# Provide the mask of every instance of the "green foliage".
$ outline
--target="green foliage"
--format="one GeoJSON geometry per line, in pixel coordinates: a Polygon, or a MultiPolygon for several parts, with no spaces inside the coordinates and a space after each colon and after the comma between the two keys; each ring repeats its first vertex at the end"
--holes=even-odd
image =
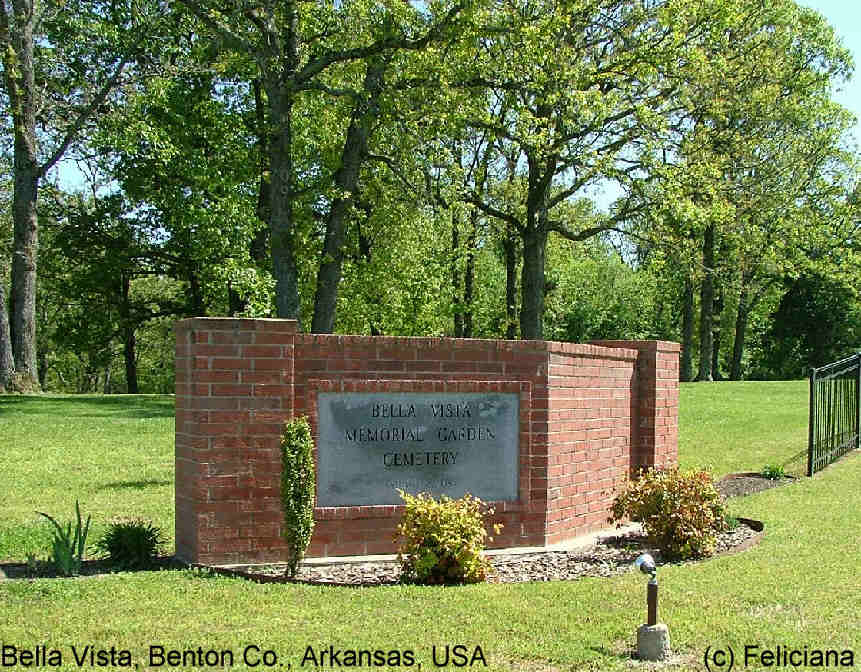
{"type": "Polygon", "coordinates": [[[764,478],[772,480],[779,480],[785,477],[785,470],[783,466],[778,464],[766,464],[759,474],[764,478]]]}
{"type": "Polygon", "coordinates": [[[619,494],[613,504],[611,522],[617,522],[628,518],[642,524],[650,542],[658,546],[667,557],[684,559],[712,555],[716,539],[716,533],[725,529],[724,506],[710,473],[704,470],[694,470],[682,471],[677,468],[662,470],[651,468],[640,474],[639,478],[629,482],[623,492],[619,494]]]}
{"type": "Polygon", "coordinates": [[[288,545],[287,570],[288,576],[295,576],[310,541],[314,525],[313,513],[315,498],[315,470],[313,456],[313,442],[309,423],[306,417],[299,417],[287,422],[281,439],[282,471],[281,494],[285,522],[284,535],[288,545]]]}
{"type": "Polygon", "coordinates": [[[658,278],[646,269],[636,270],[627,264],[603,241],[594,239],[584,242],[574,243],[564,240],[552,241],[548,246],[548,260],[553,263],[548,273],[555,286],[546,296],[545,335],[549,339],[576,342],[605,339],[638,339],[654,337],[656,333],[666,333],[659,312],[662,304],[657,293],[658,278]]]}
{"type": "Polygon", "coordinates": [[[797,378],[809,376],[810,367],[818,367],[846,356],[861,345],[861,284],[858,279],[861,263],[848,257],[841,265],[855,272],[853,277],[846,278],[834,273],[808,273],[786,285],[786,291],[772,317],[772,323],[765,339],[768,345],[763,354],[760,366],[755,372],[758,378],[797,378]]]}
{"type": "MultiPolygon", "coordinates": [[[[454,500],[444,495],[438,500],[425,493],[412,495],[398,490],[406,505],[403,518],[398,527],[398,533],[404,540],[399,547],[398,558],[401,565],[403,579],[410,582],[429,584],[454,583],[472,583],[484,581],[489,571],[489,563],[481,555],[488,537],[484,518],[495,513],[492,508],[483,511],[483,502],[468,493],[461,498],[454,500]]],[[[497,535],[502,528],[498,523],[493,529],[497,535]]]]}
{"type": "Polygon", "coordinates": [[[86,523],[82,524],[82,520],[78,501],[76,499],[76,523],[73,533],[71,521],[67,523],[65,529],[50,515],[37,511],[38,514],[48,519],[54,525],[54,533],[51,550],[50,561],[60,573],[66,576],[72,576],[79,573],[85,552],[86,540],[90,525],[91,517],[87,517],[86,523]]]}
{"type": "Polygon", "coordinates": [[[112,565],[120,569],[127,570],[147,569],[152,566],[164,542],[162,531],[150,521],[137,518],[116,520],[110,523],[108,528],[95,544],[95,548],[106,555],[112,565]]]}

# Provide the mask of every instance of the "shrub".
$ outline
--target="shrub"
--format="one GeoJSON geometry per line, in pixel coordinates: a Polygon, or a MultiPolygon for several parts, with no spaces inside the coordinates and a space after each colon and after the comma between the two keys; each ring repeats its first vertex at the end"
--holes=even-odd
{"type": "Polygon", "coordinates": [[[629,482],[613,504],[611,522],[617,522],[627,518],[641,523],[650,542],[658,547],[668,557],[682,559],[707,556],[713,553],[716,540],[716,533],[726,528],[723,503],[710,474],[702,470],[681,471],[677,468],[662,470],[651,468],[640,474],[639,478],[629,482]]]}
{"type": "Polygon", "coordinates": [[[766,464],[759,474],[764,478],[771,480],[779,480],[785,477],[785,470],[783,466],[775,464],[766,464]]]}
{"type": "MultiPolygon", "coordinates": [[[[400,495],[406,505],[403,518],[398,527],[398,537],[404,538],[398,549],[398,559],[401,565],[403,581],[431,584],[440,583],[473,583],[485,580],[490,567],[488,561],[480,555],[489,537],[485,525],[485,516],[494,515],[492,507],[483,511],[483,502],[467,493],[464,497],[454,500],[444,495],[437,501],[430,494],[411,495],[399,490],[400,495]]],[[[493,526],[497,535],[502,526],[498,524],[493,526]]]]}
{"type": "Polygon", "coordinates": [[[59,572],[65,576],[72,576],[79,573],[85,553],[86,540],[90,526],[91,516],[87,517],[86,523],[83,525],[78,501],[76,500],[76,523],[73,534],[72,523],[68,522],[65,529],[50,515],[37,511],[37,513],[50,521],[54,527],[54,533],[49,561],[55,568],[59,572]]]}
{"type": "Polygon", "coordinates": [[[315,497],[315,470],[313,458],[313,443],[310,427],[306,418],[300,417],[286,423],[281,440],[282,467],[281,496],[285,522],[284,537],[288,544],[287,575],[291,577],[295,576],[299,565],[309,545],[314,525],[313,512],[315,497]]]}
{"type": "Polygon", "coordinates": [[[100,552],[106,555],[110,563],[119,569],[128,570],[146,569],[152,566],[164,542],[161,529],[155,526],[151,522],[140,519],[122,519],[111,522],[108,528],[96,543],[95,548],[100,552]]]}

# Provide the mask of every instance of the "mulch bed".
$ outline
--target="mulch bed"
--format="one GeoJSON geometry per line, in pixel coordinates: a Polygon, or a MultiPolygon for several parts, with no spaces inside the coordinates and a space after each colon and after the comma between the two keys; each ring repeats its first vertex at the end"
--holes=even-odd
{"type": "MultiPolygon", "coordinates": [[[[609,534],[590,547],[573,550],[551,550],[523,553],[514,552],[489,555],[493,571],[487,582],[494,583],[512,583],[572,580],[587,577],[609,577],[631,571],[634,560],[642,553],[651,553],[659,564],[665,564],[659,550],[650,546],[642,534],[629,533],[620,535],[609,534]]],[[[210,568],[220,574],[240,577],[263,583],[297,582],[302,583],[345,586],[392,585],[400,582],[400,569],[395,560],[368,562],[333,562],[329,564],[306,564],[301,566],[296,579],[287,579],[284,575],[285,564],[251,565],[210,568]]],[[[738,552],[758,542],[763,533],[763,525],[757,521],[739,518],[739,526],[718,536],[716,554],[738,552]]]]}
{"type": "Polygon", "coordinates": [[[721,494],[725,498],[737,496],[743,496],[759,492],[780,486],[790,484],[796,481],[795,477],[788,476],[778,479],[768,479],[759,474],[751,472],[743,472],[745,473],[730,474],[721,479],[716,485],[717,489],[721,494]]]}
{"type": "MultiPolygon", "coordinates": [[[[551,550],[523,553],[513,552],[490,555],[493,572],[489,582],[508,583],[572,580],[585,577],[607,577],[629,572],[637,556],[646,552],[652,553],[659,565],[664,563],[659,550],[650,547],[642,534],[632,533],[615,535],[609,533],[592,546],[574,550],[551,550]]],[[[400,579],[399,564],[393,560],[368,562],[333,562],[325,564],[302,564],[296,579],[287,579],[284,574],[285,564],[249,565],[225,567],[207,567],[203,569],[225,575],[245,578],[262,583],[285,582],[348,586],[396,585],[400,579]]],[[[756,544],[764,534],[762,522],[740,518],[738,527],[717,536],[716,555],[738,552],[756,544]]],[[[715,485],[724,497],[742,496],[794,482],[792,477],[772,481],[753,473],[731,474],[715,485]]],[[[35,572],[24,564],[0,564],[0,579],[50,578],[57,575],[42,563],[35,572]]],[[[105,575],[111,571],[104,561],[85,561],[81,571],[82,576],[105,575]]],[[[159,560],[155,570],[185,567],[168,556],[159,560]]]]}

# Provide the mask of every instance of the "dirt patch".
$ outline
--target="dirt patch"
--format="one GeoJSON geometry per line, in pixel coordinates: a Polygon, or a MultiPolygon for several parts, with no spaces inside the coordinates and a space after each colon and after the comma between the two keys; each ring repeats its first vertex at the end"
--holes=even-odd
{"type": "Polygon", "coordinates": [[[779,479],[764,478],[761,474],[750,472],[725,475],[716,485],[717,489],[724,498],[749,495],[776,487],[790,484],[796,482],[796,478],[789,475],[779,479]]]}

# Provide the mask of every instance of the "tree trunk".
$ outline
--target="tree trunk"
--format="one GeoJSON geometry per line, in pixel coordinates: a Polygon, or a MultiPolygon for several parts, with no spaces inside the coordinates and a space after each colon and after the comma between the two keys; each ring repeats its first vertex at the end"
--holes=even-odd
{"type": "Polygon", "coordinates": [[[703,260],[704,272],[701,289],[700,322],[700,346],[699,369],[696,381],[713,381],[711,367],[712,361],[713,335],[712,331],[714,302],[714,225],[710,224],[706,227],[703,245],[703,260]]]}
{"type": "Polygon", "coordinates": [[[48,360],[46,352],[41,349],[37,349],[37,369],[39,386],[41,390],[45,391],[47,386],[48,360]]]}
{"type": "Polygon", "coordinates": [[[712,332],[713,336],[712,351],[712,375],[714,380],[722,380],[723,378],[720,372],[719,358],[721,343],[721,321],[722,311],[724,306],[723,293],[723,289],[719,287],[714,305],[713,318],[713,327],[712,332]]]}
{"type": "Polygon", "coordinates": [[[230,316],[235,316],[241,314],[247,306],[247,303],[234,288],[230,280],[228,280],[228,312],[230,316]]]}
{"type": "Polygon", "coordinates": [[[136,358],[136,345],[135,326],[132,321],[130,306],[130,277],[126,274],[122,274],[122,289],[120,308],[120,316],[124,341],[124,358],[127,389],[128,394],[139,394],[136,358]]]}
{"type": "MultiPolygon", "coordinates": [[[[517,320],[516,316],[517,294],[516,268],[517,264],[517,233],[514,225],[510,221],[505,221],[505,235],[503,243],[505,256],[506,276],[506,328],[505,339],[514,340],[517,336],[517,320]]],[[[506,155],[506,162],[509,184],[513,186],[516,175],[516,155],[506,155]]]]}
{"type": "Polygon", "coordinates": [[[693,345],[694,323],[694,291],[693,282],[690,271],[686,271],[685,278],[683,300],[682,325],[682,351],[680,377],[681,381],[688,382],[693,379],[693,345]]]}
{"type": "Polygon", "coordinates": [[[16,142],[16,165],[13,204],[14,236],[11,282],[11,299],[13,310],[11,322],[12,344],[16,372],[26,387],[37,387],[36,328],[35,310],[36,292],[36,272],[38,237],[38,226],[36,209],[38,169],[34,161],[19,156],[19,143],[16,142]]]}
{"type": "Polygon", "coordinates": [[[526,228],[523,233],[523,264],[521,276],[522,293],[520,319],[521,331],[521,338],[528,340],[541,340],[543,336],[543,316],[545,292],[545,259],[547,236],[547,232],[533,225],[526,228]]]}
{"type": "Polygon", "coordinates": [[[14,232],[10,296],[11,308],[10,332],[13,358],[18,380],[24,389],[38,388],[36,345],[36,321],[35,317],[38,226],[36,206],[40,171],[37,154],[36,121],[37,110],[34,60],[34,42],[33,31],[37,13],[31,1],[11,3],[14,20],[10,22],[6,6],[0,8],[2,31],[9,44],[3,47],[4,78],[10,105],[14,133],[13,170],[14,174],[12,215],[14,232]]]}
{"type": "Polygon", "coordinates": [[[8,388],[13,372],[14,362],[12,352],[11,338],[9,324],[9,317],[5,289],[5,282],[3,278],[0,278],[0,393],[5,392],[8,388]]]}
{"type": "Polygon", "coordinates": [[[124,348],[125,369],[128,394],[139,394],[138,377],[136,359],[136,341],[135,330],[131,325],[126,329],[124,348]]]}
{"type": "MultiPolygon", "coordinates": [[[[356,222],[359,252],[360,256],[365,265],[371,265],[373,252],[372,241],[363,231],[361,225],[361,218],[357,218],[356,222]]],[[[379,315],[378,307],[381,305],[379,287],[372,285],[363,293],[368,304],[375,307],[374,314],[379,315]]],[[[363,199],[362,200],[357,192],[356,201],[356,207],[360,208],[364,214],[364,221],[370,221],[373,213],[373,209],[370,203],[363,199]]],[[[372,317],[369,317],[369,331],[372,336],[382,335],[382,333],[372,317]]]]}
{"type": "Polygon", "coordinates": [[[205,316],[206,312],[202,289],[197,273],[193,269],[189,271],[189,291],[190,311],[192,316],[199,317],[205,316]]]}
{"type": "Polygon", "coordinates": [[[505,255],[506,279],[506,324],[505,339],[514,340],[517,336],[517,317],[516,313],[517,307],[517,241],[514,228],[510,223],[506,223],[505,238],[503,244],[505,255]]]}
{"type": "Polygon", "coordinates": [[[298,287],[298,275],[295,257],[295,229],[293,191],[292,127],[292,94],[277,89],[268,91],[272,109],[273,136],[270,143],[270,150],[272,170],[270,197],[270,227],[273,276],[275,280],[276,315],[280,318],[300,319],[300,305],[298,287]]]}
{"type": "MultiPolygon", "coordinates": [[[[260,78],[254,78],[252,82],[255,104],[255,129],[258,157],[258,191],[257,218],[268,225],[271,211],[270,204],[270,193],[271,189],[270,174],[270,161],[268,135],[266,127],[266,104],[263,94],[263,86],[260,78]]],[[[258,234],[253,238],[251,246],[251,257],[257,261],[263,258],[264,249],[261,244],[266,236],[258,234]]]]}
{"type": "Polygon", "coordinates": [[[284,39],[284,62],[271,63],[264,82],[269,108],[269,143],[271,171],[270,204],[270,237],[273,275],[275,286],[276,317],[297,319],[301,324],[298,273],[295,254],[294,175],[292,147],[292,117],[294,102],[294,93],[289,83],[297,71],[299,63],[298,2],[288,0],[283,5],[286,27],[284,39]]]}
{"type": "Polygon", "coordinates": [[[383,88],[387,60],[378,57],[370,63],[366,72],[363,91],[367,98],[354,108],[347,131],[339,166],[334,176],[334,182],[338,195],[333,201],[328,214],[322,257],[317,276],[314,311],[311,329],[313,333],[332,333],[335,327],[338,291],[342,270],[347,215],[352,205],[359,178],[361,166],[367,156],[369,140],[374,123],[379,114],[378,101],[383,88]]]}
{"type": "Polygon", "coordinates": [[[747,286],[743,286],[740,292],[736,320],[732,359],[730,373],[730,379],[734,381],[741,380],[742,374],[742,361],[747,324],[750,310],[749,299],[749,291],[747,286]]]}
{"type": "Polygon", "coordinates": [[[453,210],[450,211],[451,217],[451,245],[450,270],[452,287],[454,338],[461,338],[463,335],[463,317],[462,308],[460,300],[460,276],[458,267],[459,247],[459,235],[457,218],[453,210]]]}
{"type": "Polygon", "coordinates": [[[471,226],[466,253],[466,262],[464,275],[463,318],[463,338],[472,338],[474,329],[473,318],[474,279],[475,269],[475,254],[477,242],[478,224],[478,213],[473,208],[471,216],[471,226]]]}

